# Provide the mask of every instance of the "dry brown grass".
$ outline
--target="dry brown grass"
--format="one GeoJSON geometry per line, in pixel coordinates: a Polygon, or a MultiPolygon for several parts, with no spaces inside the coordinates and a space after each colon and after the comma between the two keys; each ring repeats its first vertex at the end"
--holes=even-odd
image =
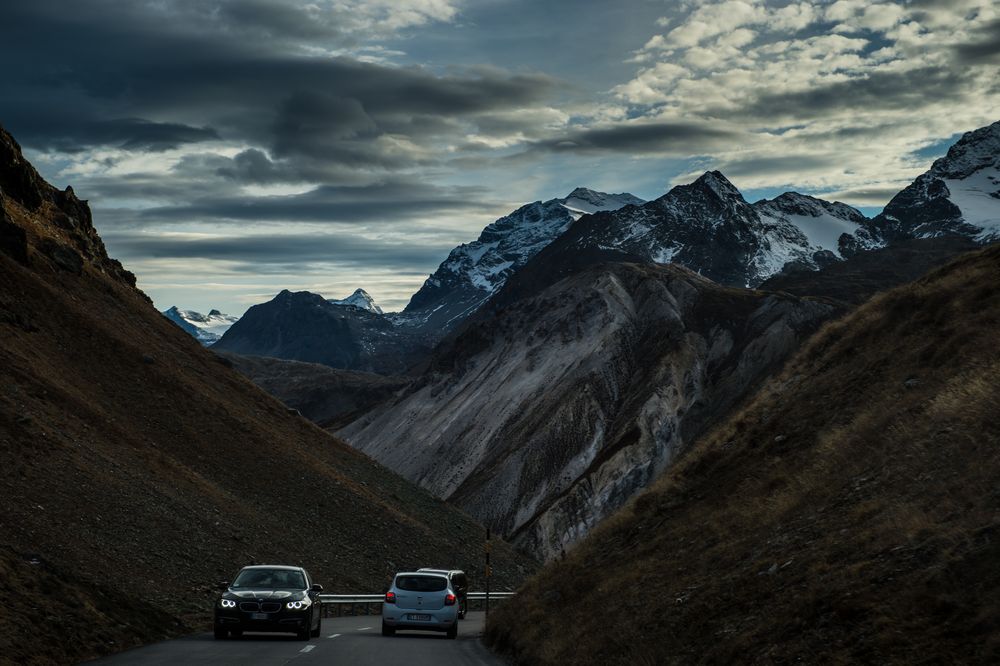
{"type": "Polygon", "coordinates": [[[553,564],[526,585],[518,599],[491,618],[487,638],[524,664],[710,663],[997,663],[1000,655],[1000,433],[1000,288],[1000,246],[962,257],[917,282],[879,296],[848,317],[824,327],[756,398],[699,442],[673,470],[577,548],[564,562],[553,564]]]}

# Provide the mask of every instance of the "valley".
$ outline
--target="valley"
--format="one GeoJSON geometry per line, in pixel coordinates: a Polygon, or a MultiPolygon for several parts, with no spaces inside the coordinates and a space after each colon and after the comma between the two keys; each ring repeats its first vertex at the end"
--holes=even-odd
{"type": "Polygon", "coordinates": [[[752,203],[717,169],[651,200],[576,187],[566,197],[528,203],[484,228],[478,239],[454,248],[399,312],[386,312],[362,286],[343,299],[287,288],[238,317],[173,308],[159,313],[128,269],[108,254],[87,202],[44,181],[11,135],[0,129],[0,364],[0,443],[10,464],[1,473],[4,591],[2,659],[15,663],[69,663],[204,629],[221,581],[247,562],[307,563],[328,592],[379,592],[398,571],[430,565],[466,570],[485,583],[484,531],[492,531],[490,585],[518,593],[484,624],[486,642],[516,663],[726,662],[996,660],[994,578],[989,572],[995,516],[994,470],[1000,207],[1000,122],[966,133],[873,218],[848,205],[792,191],[752,203]]]}

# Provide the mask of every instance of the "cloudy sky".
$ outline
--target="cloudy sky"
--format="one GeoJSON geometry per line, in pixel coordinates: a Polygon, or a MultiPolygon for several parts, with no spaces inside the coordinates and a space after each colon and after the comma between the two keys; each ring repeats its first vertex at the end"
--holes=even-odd
{"type": "Polygon", "coordinates": [[[305,289],[340,298],[362,285],[387,309],[399,309],[454,245],[475,238],[482,226],[526,201],[564,196],[577,185],[653,198],[709,169],[721,169],[752,200],[791,189],[836,198],[874,213],[962,133],[1000,119],[1000,11],[995,0],[822,1],[707,0],[154,0],[35,0],[5,5],[0,33],[0,123],[13,133],[45,177],[91,201],[96,223],[112,254],[133,270],[158,307],[215,308],[237,314],[284,288],[305,289]]]}

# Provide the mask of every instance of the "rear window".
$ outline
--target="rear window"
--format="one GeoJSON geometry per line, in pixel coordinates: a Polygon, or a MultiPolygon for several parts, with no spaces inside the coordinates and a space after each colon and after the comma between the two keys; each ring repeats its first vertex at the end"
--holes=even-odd
{"type": "Polygon", "coordinates": [[[419,592],[433,592],[446,590],[447,584],[447,579],[441,576],[422,576],[411,575],[407,576],[398,576],[395,583],[396,587],[401,590],[419,592]]]}

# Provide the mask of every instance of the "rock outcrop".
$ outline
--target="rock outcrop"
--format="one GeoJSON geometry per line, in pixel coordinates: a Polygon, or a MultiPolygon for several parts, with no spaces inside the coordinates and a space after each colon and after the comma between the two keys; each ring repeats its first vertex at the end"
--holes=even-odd
{"type": "Polygon", "coordinates": [[[564,279],[537,294],[469,323],[457,336],[436,350],[427,370],[400,398],[365,415],[339,433],[355,447],[465,510],[538,555],[550,558],[585,534],[663,471],[691,440],[723,415],[784,360],[819,323],[838,312],[837,306],[793,297],[723,287],[680,267],[618,263],[593,266],[564,279]]]}

